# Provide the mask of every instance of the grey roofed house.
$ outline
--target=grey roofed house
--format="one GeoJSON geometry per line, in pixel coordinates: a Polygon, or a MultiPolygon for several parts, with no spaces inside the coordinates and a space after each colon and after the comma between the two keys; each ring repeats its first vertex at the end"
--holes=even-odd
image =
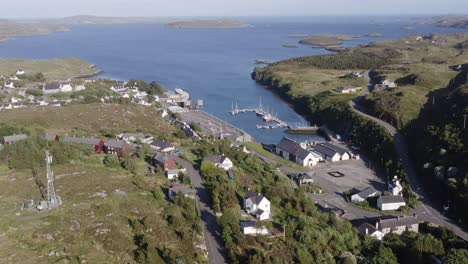
{"type": "Polygon", "coordinates": [[[153,146],[159,149],[173,148],[172,147],[174,146],[170,143],[165,141],[159,140],[155,139],[157,140],[152,140],[154,141],[150,144],[153,146]]]}
{"type": "Polygon", "coordinates": [[[373,187],[369,187],[365,189],[364,189],[361,191],[355,194],[364,199],[365,199],[372,195],[376,194],[374,193],[380,193],[373,187]]]}
{"type": "Polygon", "coordinates": [[[96,146],[94,145],[99,145],[101,141],[100,139],[91,138],[79,137],[64,137],[63,140],[63,142],[71,143],[84,144],[91,145],[96,146]]]}
{"type": "Polygon", "coordinates": [[[389,228],[394,229],[395,227],[406,226],[410,226],[415,224],[419,224],[421,222],[416,215],[412,215],[414,216],[399,216],[391,218],[385,219],[381,219],[377,222],[379,222],[379,227],[382,229],[389,228]]]}
{"type": "Polygon", "coordinates": [[[48,91],[55,90],[59,90],[60,88],[60,83],[58,82],[53,82],[51,83],[45,84],[43,89],[48,91]]]}
{"type": "Polygon", "coordinates": [[[335,156],[338,152],[336,150],[329,148],[322,144],[315,144],[317,145],[313,146],[313,150],[318,153],[327,157],[331,157],[335,156]]]}
{"type": "Polygon", "coordinates": [[[244,197],[245,200],[250,199],[254,204],[259,205],[260,203],[264,198],[265,197],[257,193],[250,191],[248,191],[244,197]]]}
{"type": "Polygon", "coordinates": [[[202,162],[209,161],[215,164],[222,164],[227,157],[223,155],[215,155],[213,156],[205,157],[202,162]]]}
{"type": "Polygon", "coordinates": [[[106,147],[117,148],[123,148],[126,144],[125,142],[113,140],[110,140],[104,143],[105,148],[106,147]]]}
{"type": "Polygon", "coordinates": [[[359,234],[363,234],[363,235],[367,233],[370,234],[374,233],[375,232],[379,230],[373,225],[367,222],[366,222],[357,227],[359,234]]]}
{"type": "Polygon", "coordinates": [[[300,155],[305,157],[306,153],[306,151],[308,156],[309,152],[301,147],[298,143],[293,140],[286,137],[283,137],[277,146],[277,148],[278,148],[296,156],[298,156],[300,155]]]}
{"type": "Polygon", "coordinates": [[[25,134],[20,134],[16,135],[6,136],[4,138],[4,143],[7,144],[12,143],[23,140],[27,139],[28,136],[25,134]]]}
{"type": "Polygon", "coordinates": [[[405,202],[403,197],[401,196],[395,196],[391,195],[393,196],[380,196],[380,198],[383,204],[390,203],[401,203],[405,202]]]}
{"type": "Polygon", "coordinates": [[[347,150],[343,148],[336,145],[332,144],[328,142],[323,143],[321,144],[328,148],[332,149],[339,153],[340,155],[344,155],[343,154],[348,152],[347,150]]]}

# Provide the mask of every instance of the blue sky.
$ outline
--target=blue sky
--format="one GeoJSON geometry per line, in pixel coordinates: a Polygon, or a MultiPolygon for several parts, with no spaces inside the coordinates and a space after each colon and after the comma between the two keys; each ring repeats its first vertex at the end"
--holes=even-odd
{"type": "Polygon", "coordinates": [[[3,0],[0,12],[0,17],[9,18],[61,17],[82,14],[112,16],[297,16],[303,16],[345,14],[349,15],[370,14],[380,15],[385,14],[397,15],[414,14],[450,14],[463,12],[468,13],[468,0],[191,0],[20,0],[3,0]]]}

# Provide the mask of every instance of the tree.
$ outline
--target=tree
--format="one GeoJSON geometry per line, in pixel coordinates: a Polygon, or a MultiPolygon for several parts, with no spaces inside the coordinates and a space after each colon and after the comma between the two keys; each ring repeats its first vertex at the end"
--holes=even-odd
{"type": "Polygon", "coordinates": [[[43,96],[44,94],[42,90],[40,89],[27,89],[26,92],[26,94],[32,95],[37,97],[38,96],[43,96]]]}
{"type": "Polygon", "coordinates": [[[107,167],[112,168],[116,168],[121,166],[121,164],[117,156],[111,155],[107,155],[103,160],[104,165],[107,167]]]}
{"type": "Polygon", "coordinates": [[[447,264],[466,264],[468,259],[468,250],[464,249],[450,249],[446,256],[444,258],[444,263],[447,264]]]}
{"type": "Polygon", "coordinates": [[[372,258],[371,263],[374,264],[398,264],[398,261],[396,257],[391,249],[382,245],[381,244],[376,255],[372,258]]]}

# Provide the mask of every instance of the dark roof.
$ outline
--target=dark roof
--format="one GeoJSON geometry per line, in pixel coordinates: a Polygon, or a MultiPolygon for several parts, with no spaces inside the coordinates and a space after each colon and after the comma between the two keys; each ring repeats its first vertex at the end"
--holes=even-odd
{"type": "Polygon", "coordinates": [[[151,145],[161,149],[164,149],[173,147],[174,146],[170,143],[165,141],[158,140],[154,140],[151,144],[151,145]]]}
{"type": "Polygon", "coordinates": [[[79,137],[64,137],[63,140],[63,142],[74,143],[80,144],[95,145],[99,145],[101,141],[100,139],[91,138],[79,137]]]}
{"type": "Polygon", "coordinates": [[[314,151],[327,157],[332,157],[338,153],[338,152],[325,146],[322,144],[316,144],[313,148],[314,151]]]}
{"type": "Polygon", "coordinates": [[[306,158],[310,153],[310,152],[302,148],[299,143],[296,142],[291,139],[285,137],[284,136],[276,147],[285,151],[302,159],[306,158]]]}
{"type": "Polygon", "coordinates": [[[377,231],[376,227],[369,223],[366,222],[364,223],[358,227],[358,230],[361,235],[365,235],[366,233],[366,229],[368,230],[368,234],[371,234],[377,231]]]}
{"type": "Polygon", "coordinates": [[[4,139],[4,143],[10,143],[18,141],[27,139],[27,135],[25,134],[19,134],[17,135],[5,136],[4,139]]]}
{"type": "Polygon", "coordinates": [[[311,175],[307,173],[301,173],[296,176],[298,180],[310,179],[314,180],[313,179],[312,175],[311,175]]]}
{"type": "Polygon", "coordinates": [[[44,86],[44,90],[56,90],[60,89],[60,83],[56,82],[52,82],[52,83],[45,84],[44,86]]]}
{"type": "Polygon", "coordinates": [[[209,161],[216,164],[219,164],[223,163],[226,158],[226,156],[222,155],[217,155],[213,156],[205,157],[202,162],[209,161]]]}
{"type": "Polygon", "coordinates": [[[241,228],[254,227],[256,227],[256,222],[254,221],[244,221],[240,223],[241,228]]]}
{"type": "Polygon", "coordinates": [[[412,216],[401,216],[388,219],[383,219],[378,221],[379,223],[379,227],[380,229],[387,228],[393,228],[391,229],[401,226],[409,226],[421,222],[417,217],[416,215],[412,216]]]}
{"type": "Polygon", "coordinates": [[[250,191],[248,191],[244,197],[245,200],[249,199],[252,200],[253,203],[258,205],[265,197],[260,194],[255,193],[250,191]]]}
{"type": "Polygon", "coordinates": [[[398,203],[405,202],[402,196],[397,196],[399,195],[393,196],[393,195],[391,196],[381,196],[380,198],[383,204],[388,203],[398,203]]]}
{"type": "Polygon", "coordinates": [[[348,152],[347,150],[343,148],[336,145],[332,144],[328,142],[323,143],[321,144],[328,148],[332,149],[339,153],[341,155],[342,155],[348,152]]]}
{"type": "Polygon", "coordinates": [[[236,179],[235,178],[235,173],[232,171],[228,171],[227,174],[228,172],[228,177],[232,180],[236,179]]]}
{"type": "Polygon", "coordinates": [[[106,147],[117,148],[124,148],[126,144],[125,142],[113,140],[111,140],[104,143],[105,148],[106,147]]]}
{"type": "Polygon", "coordinates": [[[364,199],[377,192],[379,192],[373,187],[369,187],[355,194],[357,195],[364,199]]]}

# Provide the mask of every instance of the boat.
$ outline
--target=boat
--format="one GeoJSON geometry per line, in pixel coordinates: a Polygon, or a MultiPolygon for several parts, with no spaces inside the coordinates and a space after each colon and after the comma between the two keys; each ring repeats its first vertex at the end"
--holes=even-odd
{"type": "Polygon", "coordinates": [[[264,119],[262,120],[266,122],[270,122],[274,121],[274,117],[270,114],[266,114],[264,115],[263,115],[262,119],[264,119]]]}

